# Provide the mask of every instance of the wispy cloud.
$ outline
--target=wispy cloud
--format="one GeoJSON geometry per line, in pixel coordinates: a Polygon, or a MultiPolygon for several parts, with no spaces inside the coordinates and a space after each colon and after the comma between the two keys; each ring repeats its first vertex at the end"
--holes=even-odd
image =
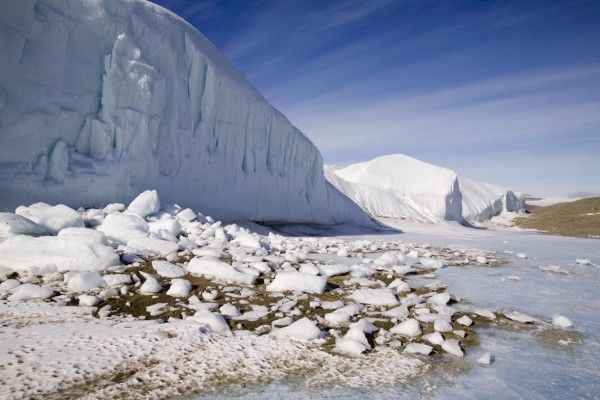
{"type": "Polygon", "coordinates": [[[459,2],[380,0],[264,0],[237,2],[218,1],[158,0],[178,12],[205,33],[266,97],[317,144],[328,163],[345,163],[365,160],[384,153],[401,152],[456,169],[468,176],[500,184],[518,185],[518,189],[556,194],[584,189],[600,190],[600,80],[600,3],[576,0],[567,3],[552,0],[542,3],[512,2],[459,2]]]}

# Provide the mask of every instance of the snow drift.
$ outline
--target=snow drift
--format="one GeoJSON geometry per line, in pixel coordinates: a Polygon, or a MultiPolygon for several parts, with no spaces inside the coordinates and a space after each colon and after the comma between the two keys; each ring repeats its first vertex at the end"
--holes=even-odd
{"type": "Polygon", "coordinates": [[[206,38],[179,17],[153,4],[140,0],[25,0],[0,2],[0,209],[39,201],[89,206],[117,201],[127,202],[147,187],[158,189],[166,202],[181,202],[220,218],[245,218],[254,220],[328,223],[369,221],[361,209],[325,181],[320,153],[306,137],[264,99],[206,38]]]}
{"type": "Polygon", "coordinates": [[[454,171],[420,161],[405,155],[393,154],[376,158],[370,161],[350,165],[344,168],[326,167],[325,172],[328,180],[362,207],[365,211],[374,216],[407,219],[422,222],[439,222],[443,220],[478,222],[488,219],[505,211],[518,211],[523,209],[523,199],[521,195],[501,187],[478,182],[459,176],[454,171]]]}

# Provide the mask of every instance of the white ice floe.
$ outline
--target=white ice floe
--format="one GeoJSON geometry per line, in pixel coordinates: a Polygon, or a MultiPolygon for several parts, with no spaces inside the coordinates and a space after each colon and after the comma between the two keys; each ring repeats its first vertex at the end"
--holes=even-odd
{"type": "Polygon", "coordinates": [[[446,265],[444,261],[439,259],[425,258],[421,258],[420,261],[421,265],[425,268],[434,269],[438,269],[442,268],[446,265]]]}
{"type": "Polygon", "coordinates": [[[584,265],[592,265],[592,261],[589,259],[581,258],[577,258],[576,261],[577,264],[584,265]]]}
{"type": "Polygon", "coordinates": [[[47,287],[37,285],[29,283],[25,283],[11,290],[11,294],[8,298],[8,300],[13,301],[17,301],[35,299],[46,299],[50,297],[54,294],[53,290],[47,287]]]}
{"type": "Polygon", "coordinates": [[[415,337],[421,335],[421,329],[418,321],[414,319],[410,318],[396,325],[390,329],[390,332],[404,336],[411,337],[415,337]]]}
{"type": "Polygon", "coordinates": [[[496,319],[496,315],[491,311],[487,309],[481,308],[475,308],[473,312],[477,315],[491,320],[495,320],[496,319]]]}
{"type": "Polygon", "coordinates": [[[67,288],[72,292],[84,292],[99,288],[103,288],[107,286],[106,282],[99,273],[95,272],[81,272],[72,275],[69,279],[67,283],[67,288]]]}
{"type": "Polygon", "coordinates": [[[518,258],[523,259],[527,259],[528,257],[526,253],[517,253],[514,255],[518,258]]]}
{"type": "Polygon", "coordinates": [[[345,337],[338,337],[335,342],[335,350],[338,352],[354,356],[358,356],[360,355],[369,349],[366,345],[358,341],[345,337]]]}
{"type": "Polygon", "coordinates": [[[436,331],[437,332],[430,333],[423,336],[423,340],[435,345],[440,345],[444,342],[444,338],[443,337],[440,333],[436,331]]]}
{"type": "Polygon", "coordinates": [[[217,259],[196,257],[189,261],[187,268],[188,272],[197,275],[203,276],[210,279],[215,279],[226,282],[250,285],[254,284],[256,280],[256,276],[239,271],[227,263],[217,259]]]}
{"type": "Polygon", "coordinates": [[[401,305],[390,309],[383,312],[382,315],[389,318],[395,318],[398,320],[402,320],[406,318],[408,316],[409,312],[408,308],[404,305],[401,305]]]}
{"type": "Polygon", "coordinates": [[[39,236],[49,234],[43,227],[32,221],[22,216],[12,213],[0,212],[0,239],[7,238],[13,236],[20,235],[39,236]]]}
{"type": "Polygon", "coordinates": [[[127,242],[135,238],[144,238],[148,236],[149,225],[143,219],[136,215],[130,214],[124,214],[116,212],[107,215],[102,224],[96,228],[98,230],[104,233],[108,239],[120,244],[127,244],[127,242]]]}
{"type": "Polygon", "coordinates": [[[138,195],[135,199],[133,199],[127,208],[126,212],[129,213],[135,214],[143,218],[150,215],[157,213],[160,209],[160,201],[156,190],[146,190],[138,195]]]}
{"type": "Polygon", "coordinates": [[[358,303],[374,305],[395,305],[399,303],[396,296],[392,290],[388,288],[380,288],[374,289],[366,288],[362,288],[354,291],[350,296],[351,299],[358,303]]]}
{"type": "Polygon", "coordinates": [[[308,318],[304,317],[287,326],[273,331],[272,334],[279,337],[287,337],[295,339],[307,340],[311,340],[316,339],[320,337],[322,333],[315,323],[308,318]]]}
{"type": "Polygon", "coordinates": [[[156,239],[147,237],[139,237],[129,240],[127,243],[127,247],[142,254],[156,254],[164,256],[177,252],[179,249],[179,245],[170,241],[160,239],[156,239]]]}
{"type": "Polygon", "coordinates": [[[473,322],[471,318],[470,318],[466,315],[464,315],[456,320],[457,323],[467,327],[472,325],[473,322]]]}
{"type": "Polygon", "coordinates": [[[334,325],[341,325],[349,322],[350,318],[355,315],[361,312],[365,307],[361,304],[349,304],[330,313],[324,315],[325,320],[334,325]]]}
{"type": "Polygon", "coordinates": [[[455,356],[459,357],[463,357],[464,355],[463,351],[462,350],[458,341],[454,339],[446,339],[441,345],[442,349],[446,352],[455,356]]]}
{"type": "Polygon", "coordinates": [[[68,227],[84,227],[84,221],[81,215],[76,211],[71,208],[61,204],[54,206],[41,202],[30,205],[29,207],[24,206],[20,206],[15,210],[15,214],[22,216],[36,223],[49,233],[55,235],[61,230],[68,227]]]}
{"type": "Polygon", "coordinates": [[[452,326],[448,321],[440,319],[436,319],[432,322],[434,322],[434,330],[438,332],[451,332],[452,330],[452,326]]]}
{"type": "Polygon", "coordinates": [[[556,327],[562,328],[565,329],[573,326],[573,322],[567,317],[560,315],[553,315],[552,324],[556,327]]]}
{"type": "Polygon", "coordinates": [[[485,366],[489,366],[494,360],[494,358],[490,352],[486,352],[481,355],[481,356],[477,358],[476,362],[481,365],[485,366]]]}
{"type": "Polygon", "coordinates": [[[535,318],[523,313],[516,311],[506,311],[502,313],[509,319],[517,322],[524,323],[532,323],[538,320],[535,319],[535,318]]]}
{"type": "Polygon", "coordinates": [[[77,227],[68,227],[60,231],[57,236],[65,238],[69,238],[75,242],[83,243],[91,246],[94,245],[110,245],[105,235],[101,232],[93,229],[77,227]]]}
{"type": "Polygon", "coordinates": [[[177,278],[181,277],[186,274],[186,271],[181,267],[167,261],[161,260],[152,260],[152,266],[158,275],[162,277],[171,278],[177,278]]]}
{"type": "Polygon", "coordinates": [[[323,265],[318,265],[317,267],[321,275],[329,277],[332,276],[345,274],[351,271],[351,267],[346,265],[329,264],[325,264],[323,265]]]}
{"type": "Polygon", "coordinates": [[[171,285],[166,293],[167,295],[175,297],[187,297],[192,290],[192,286],[191,282],[185,279],[180,278],[176,278],[171,280],[171,285]]]}
{"type": "Polygon", "coordinates": [[[19,271],[31,269],[33,267],[41,267],[51,264],[55,265],[59,271],[76,270],[74,271],[101,270],[107,267],[120,264],[119,257],[111,247],[98,244],[87,244],[86,240],[71,236],[56,237],[50,236],[34,237],[21,235],[12,237],[0,243],[0,266],[19,271]]]}
{"type": "Polygon", "coordinates": [[[117,286],[130,284],[132,281],[131,276],[128,274],[107,274],[102,276],[102,277],[108,286],[117,286]]]}
{"type": "Polygon", "coordinates": [[[277,273],[274,279],[266,288],[269,291],[276,291],[280,292],[285,291],[298,291],[310,293],[324,293],[327,282],[326,277],[303,273],[295,271],[282,271],[277,273]]]}
{"type": "Polygon", "coordinates": [[[444,293],[438,293],[430,297],[427,301],[429,304],[433,304],[437,305],[444,306],[450,301],[450,294],[446,292],[442,292],[444,293]]]}
{"type": "Polygon", "coordinates": [[[189,320],[203,324],[207,327],[213,332],[221,334],[226,334],[230,332],[230,329],[228,324],[224,317],[221,314],[208,312],[198,312],[187,319],[189,320]]]}
{"type": "Polygon", "coordinates": [[[21,282],[15,279],[8,279],[0,283],[0,293],[4,293],[9,292],[13,289],[22,284],[21,283],[21,282]]]}
{"type": "Polygon", "coordinates": [[[433,349],[431,346],[421,343],[408,343],[403,352],[411,354],[416,354],[429,355],[433,349]]]}
{"type": "Polygon", "coordinates": [[[159,292],[162,290],[162,286],[154,277],[150,276],[146,276],[146,278],[142,285],[140,286],[139,290],[141,293],[148,294],[154,294],[159,292]]]}
{"type": "Polygon", "coordinates": [[[232,318],[241,315],[241,313],[239,309],[235,306],[231,304],[228,303],[223,305],[219,308],[220,313],[224,316],[232,318]]]}
{"type": "Polygon", "coordinates": [[[406,282],[399,278],[396,278],[395,280],[391,282],[388,286],[389,288],[394,289],[398,292],[410,292],[411,290],[410,285],[406,282]]]}
{"type": "Polygon", "coordinates": [[[102,301],[98,296],[91,295],[87,295],[83,294],[85,295],[79,295],[78,298],[78,302],[80,306],[86,306],[90,307],[94,306],[98,304],[102,301]]]}

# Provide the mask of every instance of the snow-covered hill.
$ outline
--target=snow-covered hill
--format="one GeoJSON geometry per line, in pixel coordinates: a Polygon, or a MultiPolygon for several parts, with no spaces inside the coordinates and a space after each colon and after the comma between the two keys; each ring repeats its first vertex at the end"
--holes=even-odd
{"type": "Polygon", "coordinates": [[[522,196],[502,187],[482,183],[459,176],[454,171],[420,161],[402,154],[393,154],[376,158],[370,161],[350,165],[344,168],[326,167],[326,177],[335,186],[350,197],[371,215],[381,217],[400,218],[424,222],[438,222],[444,220],[479,222],[490,218],[504,211],[520,211],[523,207],[522,196]]]}
{"type": "Polygon", "coordinates": [[[221,218],[246,218],[254,220],[328,223],[343,222],[369,223],[368,217],[353,203],[325,181],[320,153],[306,137],[264,99],[203,35],[177,16],[157,6],[143,0],[23,0],[0,2],[0,197],[0,210],[38,201],[90,206],[116,201],[127,202],[145,188],[158,188],[166,202],[181,202],[221,218]]]}

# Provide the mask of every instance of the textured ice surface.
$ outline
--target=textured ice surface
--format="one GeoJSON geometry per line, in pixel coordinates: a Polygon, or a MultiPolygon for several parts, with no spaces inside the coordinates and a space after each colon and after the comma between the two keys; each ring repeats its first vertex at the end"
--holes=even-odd
{"type": "Polygon", "coordinates": [[[21,235],[12,237],[0,243],[0,267],[16,270],[27,270],[33,266],[44,267],[50,264],[54,265],[61,271],[71,270],[84,271],[99,270],[111,266],[120,264],[119,257],[112,247],[96,243],[91,243],[86,237],[70,236],[71,235],[33,237],[21,235]]]}
{"type": "Polygon", "coordinates": [[[368,224],[370,220],[359,208],[325,181],[320,153],[313,144],[279,112],[270,105],[203,35],[177,16],[153,4],[140,0],[46,0],[30,1],[0,2],[0,192],[0,209],[40,201],[89,206],[116,201],[127,203],[143,190],[157,188],[166,203],[180,202],[214,216],[269,221],[293,221],[328,223],[353,221],[368,224]]]}

